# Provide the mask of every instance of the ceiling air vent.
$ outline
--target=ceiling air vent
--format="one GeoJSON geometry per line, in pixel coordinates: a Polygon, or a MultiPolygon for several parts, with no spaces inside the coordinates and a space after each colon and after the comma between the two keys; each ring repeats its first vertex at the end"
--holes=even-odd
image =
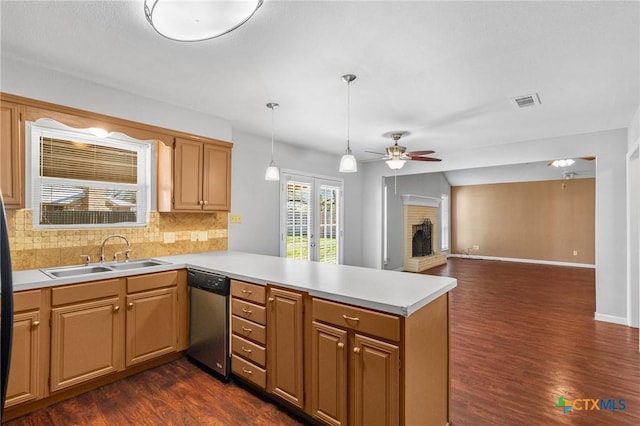
{"type": "Polygon", "coordinates": [[[512,103],[517,107],[522,108],[529,107],[541,104],[540,97],[536,92],[532,94],[524,95],[512,98],[512,103]]]}

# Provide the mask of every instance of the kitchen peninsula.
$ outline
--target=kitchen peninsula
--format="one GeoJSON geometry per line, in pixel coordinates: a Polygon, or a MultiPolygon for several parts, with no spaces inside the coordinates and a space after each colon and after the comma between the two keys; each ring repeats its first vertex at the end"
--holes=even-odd
{"type": "MultiPolygon", "coordinates": [[[[97,281],[117,287],[119,281],[127,281],[125,294],[135,286],[148,291],[151,286],[141,277],[158,276],[167,281],[161,289],[177,285],[178,313],[177,345],[172,349],[174,353],[184,353],[186,339],[186,293],[184,269],[192,267],[228,276],[232,279],[233,374],[262,393],[325,424],[445,425],[449,419],[449,343],[448,292],[456,287],[456,279],[450,278],[294,260],[246,253],[219,251],[156,258],[164,263],[139,270],[131,269],[52,279],[39,270],[14,272],[15,291],[29,293],[37,290],[49,305],[54,291],[97,281]],[[253,326],[265,332],[264,340],[242,333],[253,326]],[[264,359],[256,360],[251,356],[257,351],[265,352],[264,359]],[[252,313],[265,312],[265,320],[257,320],[252,313]],[[164,274],[178,272],[177,278],[168,279],[164,274]],[[138,284],[131,284],[133,278],[138,279],[138,284]]],[[[46,389],[40,400],[55,396],[56,389],[46,389]]],[[[130,368],[128,363],[114,370],[122,372],[130,368]]],[[[58,294],[59,301],[69,296],[58,294]]]]}

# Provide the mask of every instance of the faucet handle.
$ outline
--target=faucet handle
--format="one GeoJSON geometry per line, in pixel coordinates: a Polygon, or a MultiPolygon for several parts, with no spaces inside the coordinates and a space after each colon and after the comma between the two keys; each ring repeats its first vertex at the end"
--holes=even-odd
{"type": "Polygon", "coordinates": [[[125,257],[125,263],[129,261],[130,259],[130,255],[132,251],[133,250],[129,248],[127,249],[126,249],[124,253],[125,257]]]}
{"type": "Polygon", "coordinates": [[[90,255],[81,254],[80,257],[85,259],[84,264],[86,266],[90,265],[91,259],[90,255]]]}

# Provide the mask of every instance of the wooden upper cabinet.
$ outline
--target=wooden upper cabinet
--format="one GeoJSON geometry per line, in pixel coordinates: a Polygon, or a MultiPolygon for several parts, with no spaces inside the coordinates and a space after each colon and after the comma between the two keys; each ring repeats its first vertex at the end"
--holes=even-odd
{"type": "Polygon", "coordinates": [[[176,138],[174,150],[174,178],[173,211],[192,211],[196,212],[211,211],[230,211],[231,144],[225,142],[209,140],[205,141],[183,138],[176,138]]]}
{"type": "Polygon", "coordinates": [[[24,206],[24,178],[23,155],[24,150],[21,138],[19,110],[19,105],[11,102],[0,101],[0,187],[5,205],[9,207],[15,207],[19,208],[24,206]]]}

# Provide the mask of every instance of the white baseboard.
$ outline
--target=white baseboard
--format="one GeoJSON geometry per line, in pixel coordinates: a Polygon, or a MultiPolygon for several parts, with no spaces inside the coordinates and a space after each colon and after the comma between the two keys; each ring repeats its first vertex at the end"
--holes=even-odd
{"type": "Polygon", "coordinates": [[[467,258],[471,259],[503,261],[525,263],[541,264],[558,266],[562,266],[577,267],[595,269],[596,265],[594,264],[576,263],[566,262],[552,261],[531,259],[511,258],[504,257],[486,256],[476,255],[454,254],[449,254],[448,257],[467,258]]]}
{"type": "Polygon", "coordinates": [[[600,321],[618,324],[629,326],[629,324],[627,320],[627,318],[623,317],[601,314],[596,312],[594,315],[594,319],[600,321]]]}

